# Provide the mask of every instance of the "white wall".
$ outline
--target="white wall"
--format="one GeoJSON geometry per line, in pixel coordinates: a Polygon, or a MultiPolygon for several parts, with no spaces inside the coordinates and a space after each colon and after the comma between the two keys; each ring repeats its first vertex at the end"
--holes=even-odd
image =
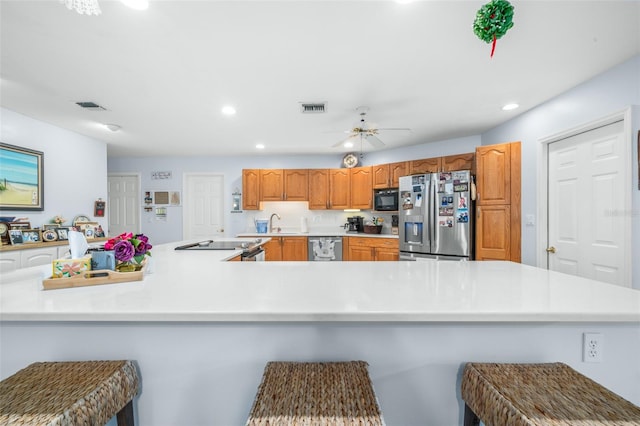
{"type": "MultiPolygon", "coordinates": [[[[623,110],[634,105],[640,105],[640,55],[633,58],[541,105],[526,112],[504,124],[484,133],[482,137],[482,146],[505,142],[522,141],[522,172],[522,263],[537,265],[536,238],[538,230],[536,226],[525,226],[525,219],[527,215],[537,216],[537,160],[538,147],[541,139],[623,110]]],[[[637,166],[637,133],[640,123],[637,112],[632,126],[634,130],[632,139],[633,155],[629,160],[630,166],[634,169],[632,203],[634,207],[631,213],[634,236],[638,236],[640,224],[640,193],[638,189],[637,166]]],[[[640,258],[640,238],[632,238],[632,259],[640,258]]],[[[640,270],[635,261],[632,286],[640,290],[640,270]]]]}
{"type": "Polygon", "coordinates": [[[44,186],[44,211],[24,211],[6,210],[0,211],[0,216],[28,217],[33,227],[49,223],[54,216],[61,215],[71,224],[74,217],[81,214],[89,217],[98,222],[106,229],[107,218],[94,218],[94,202],[100,198],[107,201],[107,156],[105,143],[28,117],[6,109],[0,109],[0,140],[5,143],[36,150],[43,152],[44,186]]]}

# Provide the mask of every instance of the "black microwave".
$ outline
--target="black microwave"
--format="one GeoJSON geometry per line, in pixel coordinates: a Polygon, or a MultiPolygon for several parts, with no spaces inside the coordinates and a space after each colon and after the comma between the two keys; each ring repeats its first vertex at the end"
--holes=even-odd
{"type": "Polygon", "coordinates": [[[398,189],[382,189],[380,190],[374,190],[374,210],[379,211],[398,211],[399,193],[398,189]]]}

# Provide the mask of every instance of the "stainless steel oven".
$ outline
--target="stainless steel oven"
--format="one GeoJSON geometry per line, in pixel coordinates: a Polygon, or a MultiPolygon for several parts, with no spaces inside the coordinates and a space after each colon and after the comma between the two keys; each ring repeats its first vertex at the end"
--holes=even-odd
{"type": "Polygon", "coordinates": [[[261,246],[259,249],[242,253],[241,257],[241,261],[264,261],[265,259],[265,253],[261,246]]]}
{"type": "Polygon", "coordinates": [[[379,189],[374,191],[374,211],[398,211],[399,195],[398,189],[379,189]]]}

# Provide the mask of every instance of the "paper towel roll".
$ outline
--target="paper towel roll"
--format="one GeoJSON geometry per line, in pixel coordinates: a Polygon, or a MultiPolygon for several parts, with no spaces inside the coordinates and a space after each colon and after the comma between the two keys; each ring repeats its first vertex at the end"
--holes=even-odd
{"type": "Polygon", "coordinates": [[[306,217],[302,217],[301,220],[301,232],[303,233],[307,233],[308,231],[308,224],[307,219],[306,217]]]}

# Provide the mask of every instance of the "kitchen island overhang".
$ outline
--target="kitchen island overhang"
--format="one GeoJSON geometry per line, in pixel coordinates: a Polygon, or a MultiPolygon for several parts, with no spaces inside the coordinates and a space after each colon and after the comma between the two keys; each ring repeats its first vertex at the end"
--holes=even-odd
{"type": "Polygon", "coordinates": [[[47,270],[45,266],[3,275],[0,287],[0,321],[102,321],[305,322],[325,321],[348,322],[632,322],[640,324],[640,291],[511,262],[436,261],[416,262],[222,262],[233,256],[235,251],[174,251],[175,243],[154,247],[151,269],[142,281],[43,291],[40,283],[47,270]]]}

